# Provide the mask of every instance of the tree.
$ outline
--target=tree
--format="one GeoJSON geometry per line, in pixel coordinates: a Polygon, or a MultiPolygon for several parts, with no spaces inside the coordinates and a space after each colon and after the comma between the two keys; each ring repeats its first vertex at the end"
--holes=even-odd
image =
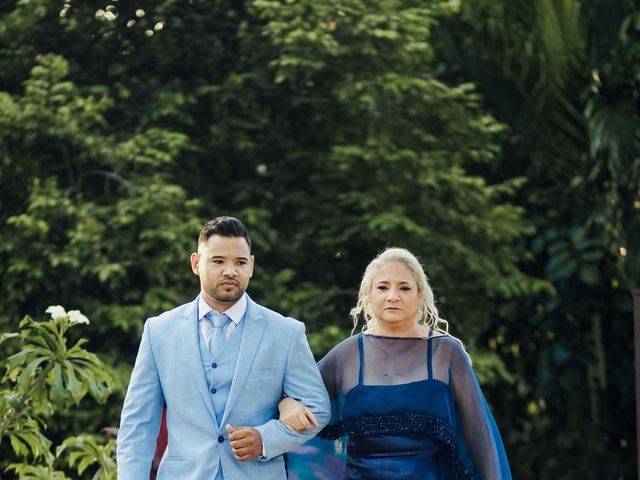
{"type": "MultiPolygon", "coordinates": [[[[115,424],[143,319],[193,297],[197,286],[186,263],[201,223],[220,213],[235,214],[247,223],[254,236],[257,267],[250,293],[267,304],[307,322],[314,351],[319,356],[350,331],[347,314],[366,263],[388,244],[408,247],[423,259],[453,333],[472,346],[482,380],[507,382],[512,379],[497,355],[483,348],[482,334],[496,329],[499,302],[548,290],[548,285],[523,272],[518,263],[529,255],[520,241],[527,228],[520,208],[511,201],[523,182],[516,176],[490,177],[500,157],[499,142],[506,134],[504,126],[488,114],[473,84],[439,79],[431,35],[438,23],[452,13],[451,2],[379,1],[225,2],[143,2],[134,6],[85,2],[60,6],[41,0],[34,4],[6,6],[1,23],[0,78],[5,89],[1,97],[0,149],[5,160],[0,166],[3,191],[0,218],[0,281],[9,293],[0,302],[8,318],[46,306],[49,297],[84,309],[95,319],[94,339],[103,358],[117,367],[117,391],[110,410],[97,414],[89,409],[76,417],[115,424]]],[[[59,427],[65,430],[78,419],[69,418],[59,427]]]]}
{"type": "Polygon", "coordinates": [[[514,456],[523,469],[522,478],[633,478],[636,466],[629,455],[633,442],[632,394],[630,296],[625,289],[626,251],[637,249],[625,233],[637,217],[640,158],[638,154],[639,119],[637,73],[638,57],[637,2],[564,1],[500,2],[488,0],[461,5],[460,15],[438,33],[444,64],[450,66],[444,76],[476,81],[500,119],[511,127],[512,134],[505,143],[501,164],[504,171],[527,178],[526,187],[518,192],[518,203],[525,206],[532,230],[529,247],[537,256],[530,272],[550,279],[556,293],[540,295],[510,310],[519,323],[512,322],[489,341],[501,347],[509,363],[517,365],[517,376],[523,380],[518,397],[521,406],[513,412],[521,426],[514,456]],[[573,459],[570,469],[559,457],[573,459]]]}

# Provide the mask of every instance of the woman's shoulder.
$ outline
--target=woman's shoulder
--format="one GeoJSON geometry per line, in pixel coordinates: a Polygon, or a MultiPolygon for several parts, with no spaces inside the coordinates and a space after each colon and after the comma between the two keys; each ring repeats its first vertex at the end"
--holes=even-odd
{"type": "Polygon", "coordinates": [[[357,333],[346,338],[340,342],[335,346],[333,348],[330,352],[336,351],[340,351],[349,350],[354,348],[358,348],[358,337],[363,334],[357,333]]]}
{"type": "Polygon", "coordinates": [[[446,332],[434,330],[433,329],[430,337],[428,336],[425,338],[431,338],[445,344],[455,344],[461,342],[457,338],[446,332]]]}
{"type": "Polygon", "coordinates": [[[468,355],[462,341],[458,338],[448,333],[444,332],[434,332],[431,338],[432,338],[436,341],[439,348],[445,349],[449,351],[453,356],[461,356],[467,357],[468,355]]]}

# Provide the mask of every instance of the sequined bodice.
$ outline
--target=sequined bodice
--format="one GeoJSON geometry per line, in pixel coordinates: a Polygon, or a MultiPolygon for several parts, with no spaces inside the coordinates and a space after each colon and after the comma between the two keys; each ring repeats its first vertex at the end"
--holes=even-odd
{"type": "Polygon", "coordinates": [[[387,415],[407,412],[440,414],[443,419],[450,419],[451,392],[448,385],[435,379],[428,379],[424,380],[398,385],[365,385],[359,384],[347,393],[343,413],[344,417],[367,415],[387,415]]]}

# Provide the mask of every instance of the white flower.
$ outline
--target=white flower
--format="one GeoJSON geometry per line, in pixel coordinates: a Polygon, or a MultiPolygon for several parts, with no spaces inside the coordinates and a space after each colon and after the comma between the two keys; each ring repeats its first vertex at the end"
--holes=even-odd
{"type": "Polygon", "coordinates": [[[80,324],[90,324],[89,319],[78,310],[72,310],[67,313],[69,320],[69,321],[71,325],[80,324]]]}
{"type": "Polygon", "coordinates": [[[55,320],[68,316],[65,310],[62,306],[58,305],[53,305],[48,307],[44,312],[50,314],[52,319],[55,320]]]}

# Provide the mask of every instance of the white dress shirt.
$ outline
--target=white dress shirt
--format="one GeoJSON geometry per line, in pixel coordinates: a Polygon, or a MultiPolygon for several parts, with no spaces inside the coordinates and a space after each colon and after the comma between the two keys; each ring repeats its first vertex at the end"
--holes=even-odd
{"type": "Polygon", "coordinates": [[[213,330],[204,317],[208,312],[212,311],[225,314],[232,320],[226,324],[223,331],[227,339],[228,339],[244,316],[247,306],[247,301],[246,294],[245,292],[238,301],[225,311],[219,312],[211,308],[200,295],[198,305],[199,327],[200,333],[206,345],[208,345],[213,330]]]}

